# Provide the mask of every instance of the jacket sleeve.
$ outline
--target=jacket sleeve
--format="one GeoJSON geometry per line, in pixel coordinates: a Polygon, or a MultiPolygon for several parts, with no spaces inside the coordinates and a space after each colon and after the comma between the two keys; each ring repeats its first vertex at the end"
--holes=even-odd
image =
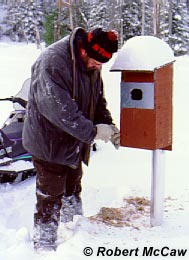
{"type": "Polygon", "coordinates": [[[35,94],[35,98],[37,105],[38,109],[43,116],[56,128],[67,133],[72,136],[81,141],[86,143],[90,143],[93,141],[96,134],[96,128],[93,124],[93,122],[84,117],[81,111],[78,110],[77,103],[72,99],[71,94],[71,89],[72,83],[71,74],[67,68],[59,67],[57,68],[49,66],[51,67],[43,67],[42,72],[38,71],[39,75],[39,83],[36,89],[35,94]]]}
{"type": "Polygon", "coordinates": [[[94,120],[94,124],[100,124],[98,123],[108,124],[112,124],[112,117],[110,112],[107,108],[107,102],[104,96],[103,89],[103,84],[102,80],[100,80],[100,84],[101,88],[99,97],[97,103],[96,110],[95,108],[94,120]]]}

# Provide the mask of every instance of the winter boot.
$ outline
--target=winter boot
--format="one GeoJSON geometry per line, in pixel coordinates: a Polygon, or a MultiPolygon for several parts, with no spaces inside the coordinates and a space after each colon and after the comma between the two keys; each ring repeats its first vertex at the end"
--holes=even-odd
{"type": "Polygon", "coordinates": [[[57,247],[56,243],[57,237],[57,226],[53,223],[44,223],[40,225],[36,225],[34,228],[33,241],[35,250],[38,251],[49,251],[53,250],[55,251],[57,247]]]}
{"type": "Polygon", "coordinates": [[[73,221],[74,214],[75,215],[83,215],[82,202],[80,198],[78,198],[74,195],[70,196],[67,197],[65,195],[62,199],[62,203],[61,214],[60,218],[61,222],[65,223],[73,221]]]}

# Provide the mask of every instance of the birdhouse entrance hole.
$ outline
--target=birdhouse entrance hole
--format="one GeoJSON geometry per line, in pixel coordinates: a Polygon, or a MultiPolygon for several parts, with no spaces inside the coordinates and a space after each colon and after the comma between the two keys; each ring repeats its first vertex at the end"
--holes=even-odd
{"type": "Polygon", "coordinates": [[[131,99],[134,100],[142,100],[143,98],[143,93],[141,89],[132,89],[131,92],[131,99]]]}

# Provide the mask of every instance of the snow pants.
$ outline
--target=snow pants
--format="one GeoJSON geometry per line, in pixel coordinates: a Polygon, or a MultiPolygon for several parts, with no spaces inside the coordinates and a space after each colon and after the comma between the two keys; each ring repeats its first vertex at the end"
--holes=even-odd
{"type": "Polygon", "coordinates": [[[74,215],[82,215],[82,204],[80,195],[82,189],[81,185],[82,171],[82,162],[77,169],[73,169],[69,167],[64,165],[60,165],[43,161],[33,156],[33,163],[37,171],[36,182],[36,196],[37,200],[36,207],[36,211],[34,214],[34,246],[37,250],[37,248],[56,249],[57,232],[59,223],[60,220],[64,222],[72,221],[74,215]]]}

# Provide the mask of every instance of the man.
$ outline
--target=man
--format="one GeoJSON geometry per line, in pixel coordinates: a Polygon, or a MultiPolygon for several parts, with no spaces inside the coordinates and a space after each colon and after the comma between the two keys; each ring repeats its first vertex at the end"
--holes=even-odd
{"type": "Polygon", "coordinates": [[[110,113],[106,107],[106,101],[103,95],[103,85],[100,73],[102,64],[110,59],[113,53],[117,51],[118,45],[117,34],[113,31],[105,32],[100,27],[88,33],[83,28],[76,28],[71,35],[64,38],[48,47],[39,57],[32,68],[31,85],[23,134],[23,142],[24,146],[33,156],[33,163],[37,170],[36,185],[36,195],[37,199],[36,210],[34,217],[34,247],[37,249],[56,249],[57,232],[60,216],[60,210],[62,215],[61,220],[65,222],[72,221],[74,215],[82,214],[82,205],[80,196],[81,192],[82,161],[88,165],[90,146],[95,139],[100,139],[106,142],[110,139],[115,146],[119,146],[119,131],[113,123],[110,113]]]}

